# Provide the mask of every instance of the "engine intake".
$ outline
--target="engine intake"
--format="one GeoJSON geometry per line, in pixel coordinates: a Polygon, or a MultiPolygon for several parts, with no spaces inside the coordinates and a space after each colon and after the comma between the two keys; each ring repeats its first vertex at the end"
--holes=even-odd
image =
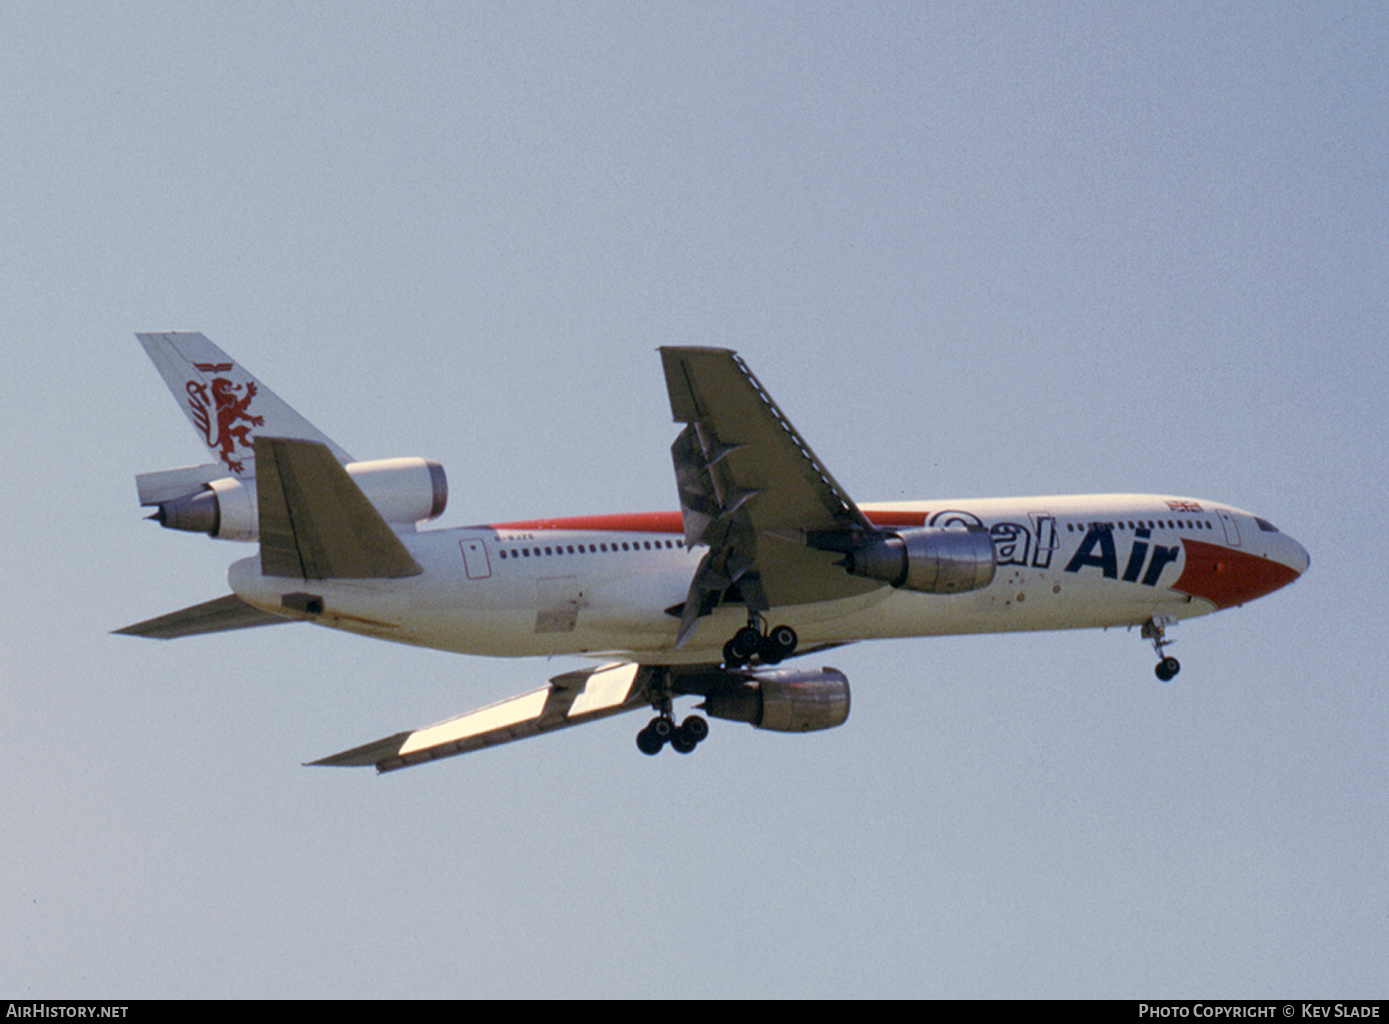
{"type": "Polygon", "coordinates": [[[996,572],[995,552],[990,534],[982,529],[923,527],[912,529],[904,529],[885,534],[870,544],[850,551],[841,564],[850,574],[884,581],[897,588],[933,594],[951,594],[980,589],[989,585],[996,572]]]}
{"type": "Polygon", "coordinates": [[[826,667],[819,670],[795,669],[760,671],[751,678],[742,677],[708,692],[702,707],[712,717],[749,723],[758,728],[786,732],[801,732],[827,729],[843,724],[850,711],[850,692],[847,678],[838,670],[826,667]]]}

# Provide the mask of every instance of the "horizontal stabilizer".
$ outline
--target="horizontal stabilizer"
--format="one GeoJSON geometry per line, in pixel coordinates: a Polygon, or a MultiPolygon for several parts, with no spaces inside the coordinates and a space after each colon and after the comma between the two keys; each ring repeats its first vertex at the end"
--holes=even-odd
{"type": "Polygon", "coordinates": [[[423,571],[395,533],[326,445],[304,440],[257,436],[254,447],[258,473],[258,508],[262,574],[269,576],[314,579],[400,578],[417,575],[423,571]]]}
{"type": "Polygon", "coordinates": [[[541,734],[632,710],[649,703],[646,692],[651,670],[632,663],[618,663],[569,673],[553,678],[547,686],[411,732],[403,732],[311,763],[317,766],[363,767],[374,765],[380,773],[541,734]]]}
{"type": "Polygon", "coordinates": [[[286,623],[294,620],[262,611],[248,604],[232,593],[224,597],[212,600],[119,629],[114,633],[166,640],[180,637],[286,623]]]}

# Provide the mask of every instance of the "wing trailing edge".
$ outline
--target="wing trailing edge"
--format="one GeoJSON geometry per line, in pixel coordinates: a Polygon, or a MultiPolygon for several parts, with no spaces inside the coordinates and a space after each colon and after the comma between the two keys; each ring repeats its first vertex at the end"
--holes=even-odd
{"type": "Polygon", "coordinates": [[[691,582],[677,635],[677,647],[687,643],[701,619],[735,592],[750,612],[759,613],[778,607],[858,596],[880,587],[835,569],[833,556],[806,546],[808,534],[827,531],[858,535],[874,534],[876,529],[815,454],[741,358],[731,350],[665,346],[660,350],[673,420],[686,424],[671,448],[687,546],[707,545],[708,549],[691,582]]]}

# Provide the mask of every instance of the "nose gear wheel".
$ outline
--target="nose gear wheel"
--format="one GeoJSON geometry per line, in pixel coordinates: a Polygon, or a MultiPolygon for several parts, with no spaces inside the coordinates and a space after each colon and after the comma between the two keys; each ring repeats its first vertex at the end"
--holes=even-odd
{"type": "Polygon", "coordinates": [[[1141,636],[1151,641],[1159,660],[1154,672],[1158,679],[1167,683],[1176,676],[1180,670],[1180,662],[1174,657],[1164,654],[1164,648],[1174,641],[1166,636],[1166,627],[1176,621],[1166,616],[1150,618],[1142,627],[1141,636]]]}

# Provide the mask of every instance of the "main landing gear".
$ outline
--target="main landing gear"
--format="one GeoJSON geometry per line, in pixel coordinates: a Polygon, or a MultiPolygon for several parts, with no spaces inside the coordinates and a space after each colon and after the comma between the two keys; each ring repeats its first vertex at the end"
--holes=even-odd
{"type": "MultiPolygon", "coordinates": [[[[672,694],[668,679],[662,677],[652,685],[651,702],[657,713],[637,735],[636,744],[642,753],[655,756],[668,744],[678,753],[689,754],[709,735],[709,724],[699,714],[691,714],[677,726],[673,715],[672,694]]],[[[725,669],[743,668],[756,658],[766,665],[776,664],[794,652],[798,643],[798,636],[792,627],[782,625],[766,630],[761,615],[750,614],[748,625],[740,629],[723,647],[725,669]]]]}
{"type": "Polygon", "coordinates": [[[699,715],[689,715],[678,727],[668,713],[653,718],[637,735],[636,742],[639,749],[647,755],[657,755],[667,742],[677,752],[683,754],[691,753],[701,741],[707,737],[709,730],[708,722],[699,715]]]}
{"type": "Polygon", "coordinates": [[[723,652],[725,668],[738,668],[749,664],[755,656],[765,664],[776,664],[793,653],[798,643],[798,636],[793,628],[781,624],[763,633],[763,623],[760,616],[751,615],[747,626],[742,628],[724,645],[723,652]]]}
{"type": "Polygon", "coordinates": [[[1166,637],[1166,627],[1175,623],[1175,619],[1165,616],[1150,618],[1142,627],[1140,636],[1151,641],[1159,659],[1159,663],[1155,668],[1155,674],[1160,681],[1167,682],[1174,678],[1180,670],[1180,664],[1176,658],[1164,653],[1164,648],[1174,641],[1166,637]]]}
{"type": "Polygon", "coordinates": [[[678,753],[689,754],[708,736],[709,728],[707,721],[697,714],[691,714],[677,726],[674,720],[672,694],[668,679],[662,677],[654,681],[650,702],[658,714],[637,734],[636,743],[642,753],[653,756],[659,753],[667,743],[678,753]]]}

